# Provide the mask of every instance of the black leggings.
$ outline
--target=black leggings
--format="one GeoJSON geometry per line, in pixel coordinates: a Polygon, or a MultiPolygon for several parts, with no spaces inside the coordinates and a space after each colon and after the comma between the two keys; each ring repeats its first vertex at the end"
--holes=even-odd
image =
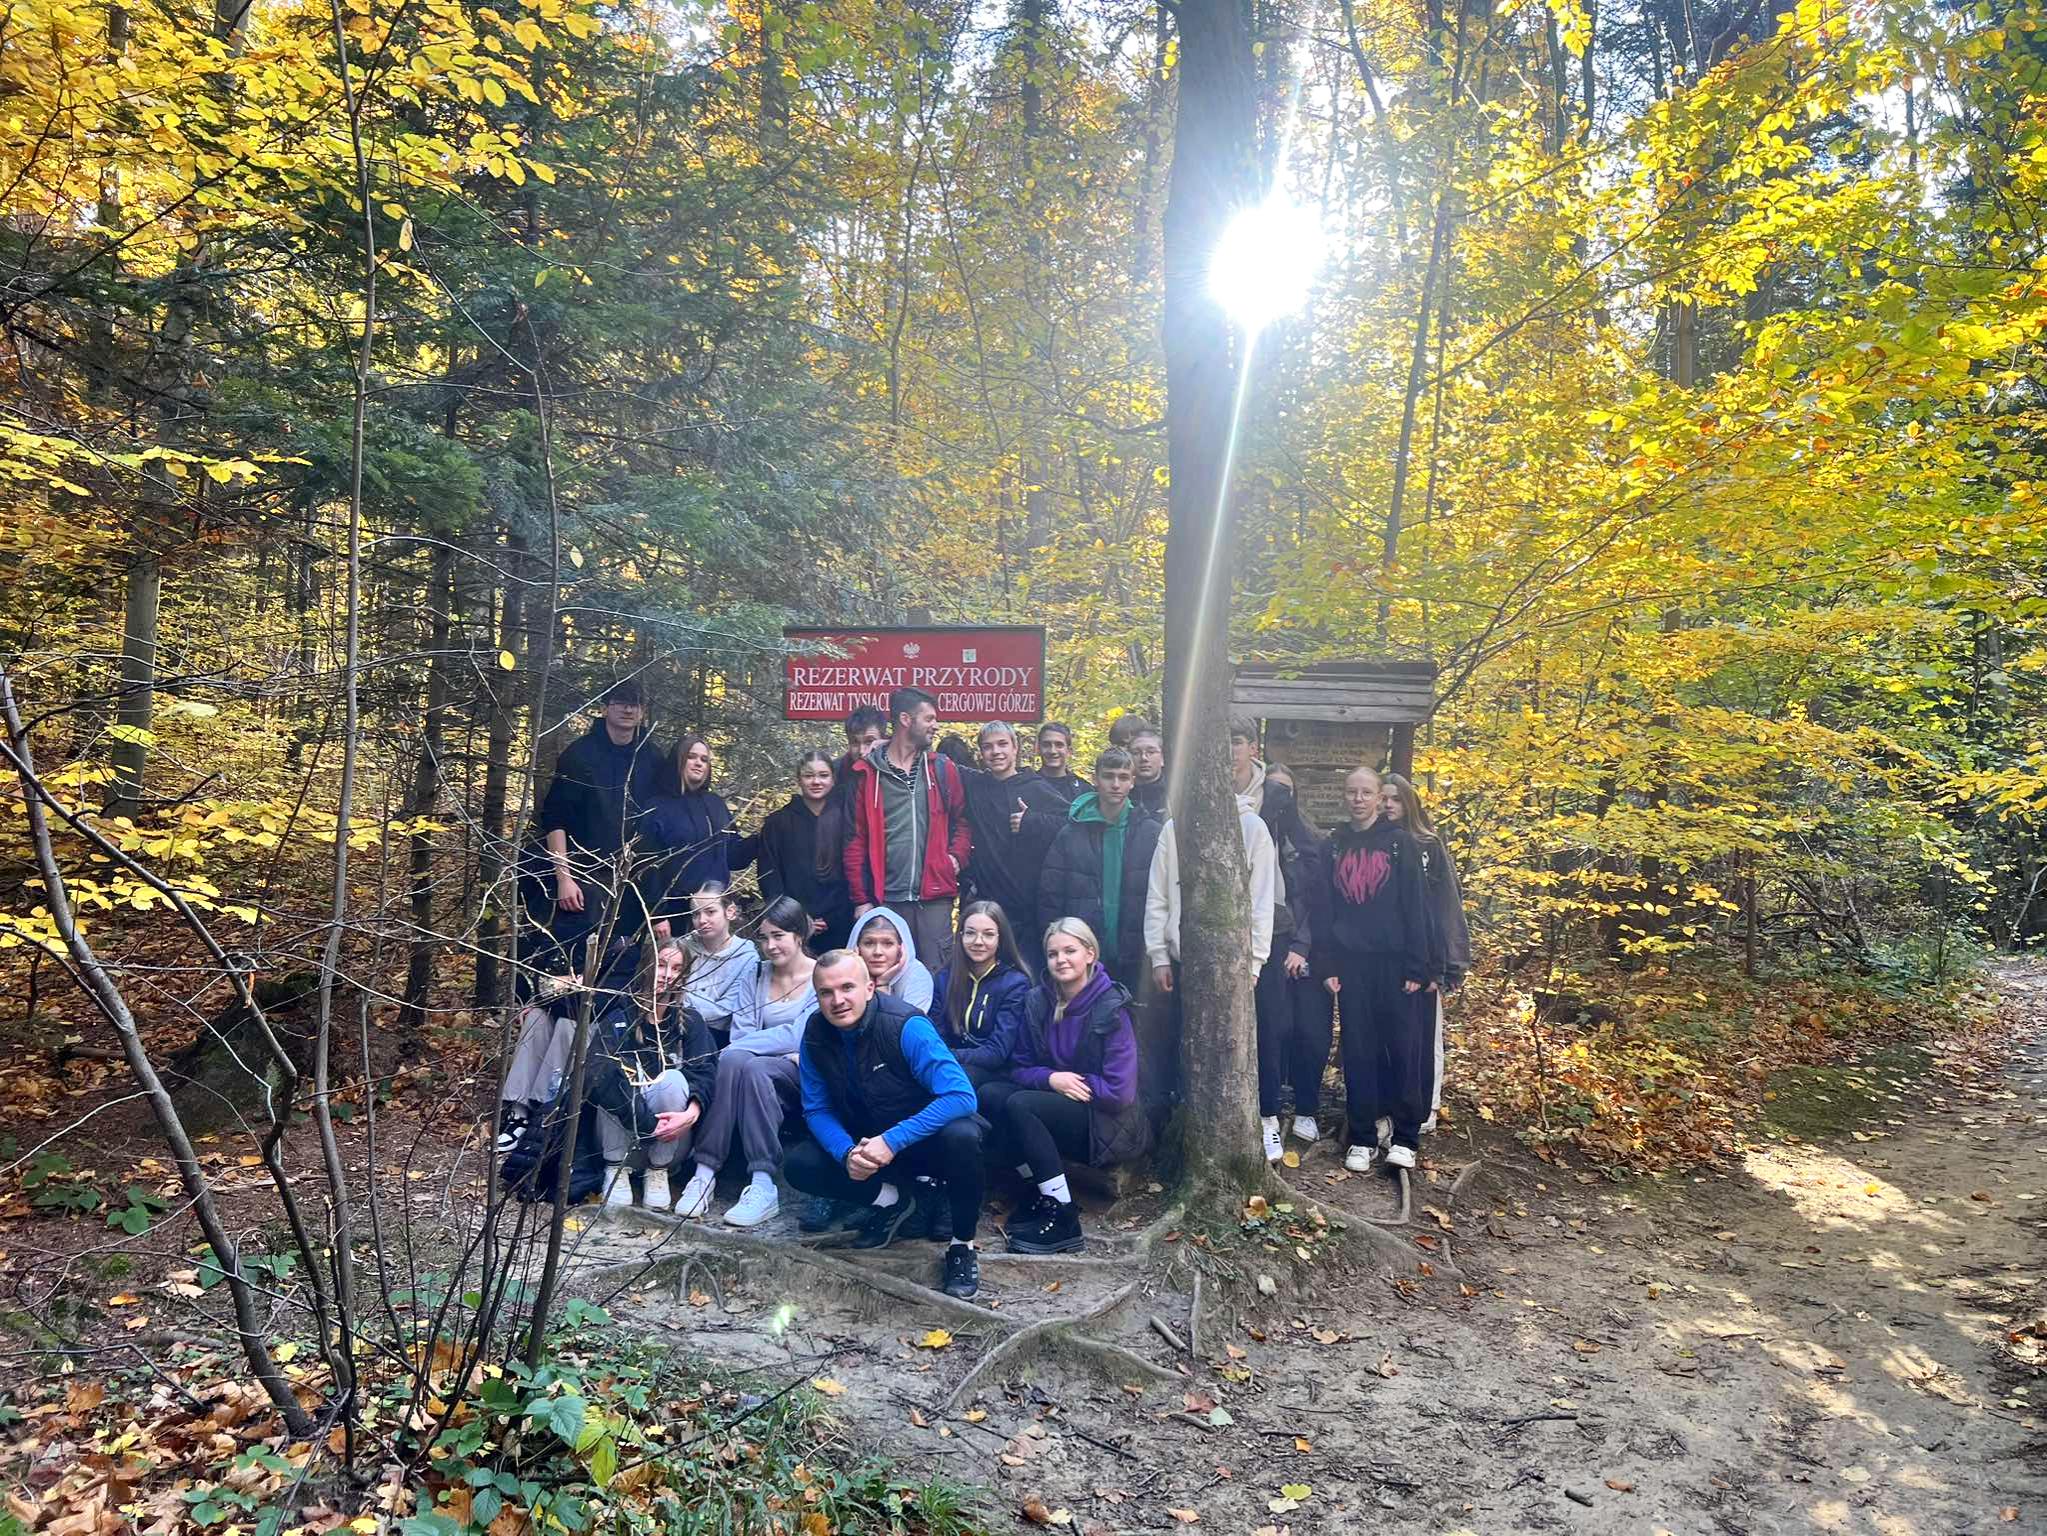
{"type": "Polygon", "coordinates": [[[1063,1157],[1071,1157],[1086,1165],[1091,1162],[1090,1106],[1051,1090],[1026,1089],[1008,1080],[985,1083],[979,1090],[981,1113],[995,1128],[1010,1161],[1027,1165],[1031,1180],[1040,1184],[1064,1175],[1063,1157]]]}
{"type": "Polygon", "coordinates": [[[934,1134],[902,1150],[880,1174],[858,1181],[809,1136],[787,1150],[782,1173],[790,1186],[804,1193],[858,1205],[871,1205],[882,1183],[892,1183],[907,1198],[910,1181],[922,1175],[943,1185],[950,1205],[954,1240],[967,1243],[975,1238],[983,1195],[982,1128],[977,1118],[968,1114],[947,1123],[934,1134]]]}

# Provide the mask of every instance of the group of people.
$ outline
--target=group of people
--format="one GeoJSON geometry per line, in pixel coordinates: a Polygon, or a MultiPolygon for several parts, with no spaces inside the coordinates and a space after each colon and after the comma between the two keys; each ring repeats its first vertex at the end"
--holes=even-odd
{"type": "MultiPolygon", "coordinates": [[[[1011,725],[983,725],[976,746],[938,736],[935,700],[914,688],[848,717],[844,753],[804,752],[790,800],[745,834],[713,787],[710,744],[688,734],[667,754],[652,748],[638,689],[625,682],[606,695],[602,718],[560,757],[523,879],[530,921],[522,979],[529,1000],[500,1095],[499,1146],[512,1187],[551,1190],[551,1158],[573,1157],[572,1192],[708,1218],[722,1179],[737,1190],[720,1219],[755,1227],[779,1213],[782,1184],[811,1197],[803,1228],[853,1225],[855,1246],[882,1246],[909,1232],[947,1241],[940,1285],[961,1297],[978,1289],[977,1236],[989,1170],[1015,1170],[1019,1189],[1003,1234],[1012,1251],[1059,1254],[1084,1245],[1068,1167],[1106,1168],[1142,1156],[1170,1099],[1171,1051],[1140,1064],[1138,1018],[1173,1020],[1181,952],[1180,873],[1161,732],[1133,715],[1118,718],[1088,780],[1072,772],[1072,731],[1055,721],[1038,729],[1033,770],[1011,725]],[[762,904],[748,926],[733,880],[753,868],[762,904]],[[577,1125],[565,1124],[579,1036],[587,1036],[577,1125]]],[[[1411,1167],[1441,1099],[1441,998],[1469,968],[1469,943],[1455,869],[1409,781],[1360,766],[1345,781],[1346,822],[1325,835],[1303,816],[1288,769],[1259,760],[1256,722],[1232,724],[1232,768],[1247,870],[1250,929],[1238,937],[1256,994],[1262,1154],[1280,1160],[1288,1089],[1297,1140],[1320,1140],[1318,1109],[1333,1036],[1341,1040],[1347,1168],[1411,1167]]]]}

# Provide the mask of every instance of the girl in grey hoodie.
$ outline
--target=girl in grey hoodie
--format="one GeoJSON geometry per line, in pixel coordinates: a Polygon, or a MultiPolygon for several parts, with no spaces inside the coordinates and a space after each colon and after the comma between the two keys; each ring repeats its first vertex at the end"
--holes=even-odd
{"type": "Polygon", "coordinates": [[[918,960],[915,945],[906,919],[890,907],[875,907],[854,925],[854,946],[867,964],[877,990],[888,993],[927,1015],[934,998],[934,981],[930,970],[918,960]]]}
{"type": "Polygon", "coordinates": [[[691,961],[684,1002],[701,1016],[720,1049],[735,1035],[745,1035],[753,1029],[757,1004],[756,986],[760,955],[753,943],[735,931],[739,915],[737,899],[721,882],[708,882],[691,894],[691,931],[683,942],[691,961]]]}

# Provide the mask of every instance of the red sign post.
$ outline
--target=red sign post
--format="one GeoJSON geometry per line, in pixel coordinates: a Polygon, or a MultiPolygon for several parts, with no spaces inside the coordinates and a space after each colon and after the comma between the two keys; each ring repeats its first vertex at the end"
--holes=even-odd
{"type": "Polygon", "coordinates": [[[897,687],[919,687],[935,696],[939,718],[950,721],[1039,721],[1044,715],[1045,632],[1041,626],[832,629],[794,627],[783,632],[795,652],[785,659],[785,719],[841,721],[852,709],[867,704],[886,710],[889,692],[897,687]]]}

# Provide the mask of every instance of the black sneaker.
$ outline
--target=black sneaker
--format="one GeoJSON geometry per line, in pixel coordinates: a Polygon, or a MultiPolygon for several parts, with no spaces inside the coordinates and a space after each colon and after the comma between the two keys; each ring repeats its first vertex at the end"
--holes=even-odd
{"type": "Polygon", "coordinates": [[[943,1259],[941,1289],[945,1294],[962,1299],[971,1299],[977,1294],[979,1281],[978,1251],[964,1243],[955,1242],[950,1245],[943,1259]]]}
{"type": "Polygon", "coordinates": [[[798,1222],[800,1231],[807,1233],[822,1233],[844,1224],[859,1209],[828,1197],[818,1196],[808,1200],[798,1222]]]}
{"type": "Polygon", "coordinates": [[[895,1203],[887,1207],[869,1207],[850,1246],[857,1249],[872,1249],[886,1246],[893,1242],[901,1230],[919,1216],[920,1204],[913,1190],[903,1190],[895,1203]]]}
{"type": "Polygon", "coordinates": [[[1085,1238],[1080,1226],[1076,1207],[1070,1202],[1058,1202],[1046,1197],[1044,1203],[1052,1208],[1041,1215],[1042,1207],[1035,1208],[1027,1220],[1012,1222],[1008,1235],[1008,1246],[1011,1251],[1032,1254],[1053,1254],[1079,1251],[1085,1247],[1085,1238]]]}

